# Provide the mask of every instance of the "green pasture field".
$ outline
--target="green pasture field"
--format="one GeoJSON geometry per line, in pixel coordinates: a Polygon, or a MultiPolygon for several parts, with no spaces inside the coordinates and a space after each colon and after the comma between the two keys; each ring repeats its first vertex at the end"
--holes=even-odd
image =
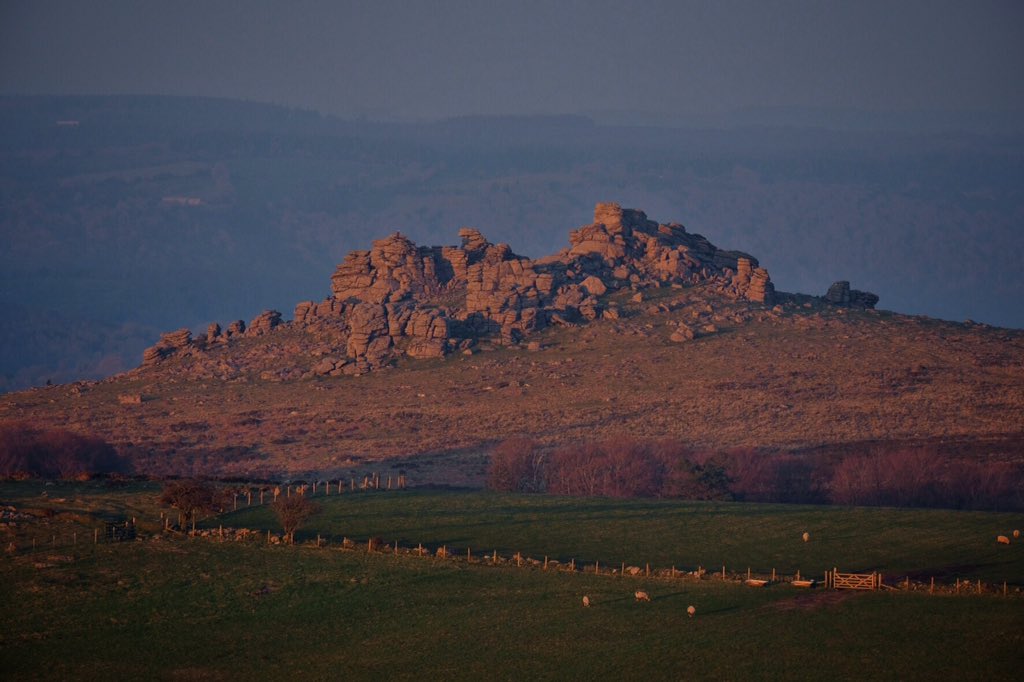
{"type": "MultiPolygon", "coordinates": [[[[408,547],[422,543],[432,548],[442,545],[482,553],[514,554],[591,564],[596,561],[615,567],[625,564],[664,568],[721,570],[723,563],[729,572],[782,572],[822,577],[826,570],[837,567],[842,571],[880,571],[891,577],[931,578],[951,582],[957,578],[1024,585],[1024,540],[1008,547],[996,544],[997,535],[1012,535],[1013,528],[1024,528],[1024,514],[936,510],[649,500],[629,500],[415,490],[323,496],[322,485],[315,498],[323,512],[296,535],[299,542],[320,535],[327,539],[376,537],[408,547]],[[802,540],[803,532],[811,534],[809,543],[802,540]]],[[[277,531],[277,521],[268,507],[257,507],[228,514],[207,526],[225,525],[277,531]]]]}
{"type": "MultiPolygon", "coordinates": [[[[1024,656],[1024,600],[1011,588],[1011,596],[931,596],[925,593],[808,591],[781,584],[759,590],[721,581],[613,577],[400,555],[338,549],[340,536],[419,542],[527,555],[685,567],[700,561],[819,573],[825,566],[902,572],[932,570],[1020,585],[1024,542],[998,547],[993,538],[1019,525],[1019,515],[902,510],[549,498],[468,492],[411,491],[320,496],[323,511],[300,532],[297,546],[267,545],[264,538],[239,543],[174,535],[125,543],[87,543],[89,523],[132,513],[143,529],[159,527],[158,485],[109,488],[99,484],[0,484],[0,503],[47,514],[6,531],[20,546],[0,559],[0,674],[6,679],[470,679],[592,679],[606,676],[630,679],[939,679],[1017,679],[1024,656]],[[79,532],[79,544],[27,547],[28,537],[59,536],[79,532]],[[634,602],[636,588],[650,592],[651,603],[634,602]],[[310,542],[318,533],[332,542],[322,549],[310,542]],[[584,593],[594,605],[582,608],[584,593]]],[[[252,508],[205,520],[205,525],[278,529],[267,508],[252,508]]]]}

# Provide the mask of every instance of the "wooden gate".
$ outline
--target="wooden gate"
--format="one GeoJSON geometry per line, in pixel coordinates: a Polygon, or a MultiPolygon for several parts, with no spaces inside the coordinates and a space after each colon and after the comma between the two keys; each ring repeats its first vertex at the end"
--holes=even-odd
{"type": "Polygon", "coordinates": [[[873,590],[881,588],[882,579],[882,575],[876,572],[868,573],[841,573],[836,568],[831,571],[826,573],[826,586],[835,589],[873,590]]]}

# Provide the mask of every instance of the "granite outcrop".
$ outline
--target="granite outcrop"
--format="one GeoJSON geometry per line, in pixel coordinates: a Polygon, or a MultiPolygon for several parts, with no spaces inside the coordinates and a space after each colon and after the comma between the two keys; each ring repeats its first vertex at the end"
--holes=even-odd
{"type": "MultiPolygon", "coordinates": [[[[770,308],[777,296],[769,274],[750,253],[721,249],[677,223],[662,224],[649,219],[644,212],[614,203],[598,203],[592,223],[570,232],[568,247],[553,255],[535,260],[516,254],[508,244],[492,244],[478,229],[460,229],[458,246],[419,246],[400,232],[373,242],[370,249],[349,252],[331,277],[331,295],[323,300],[298,302],[291,322],[284,322],[279,311],[266,311],[247,324],[238,320],[222,330],[219,324],[211,324],[206,334],[193,339],[187,329],[163,335],[156,345],[145,352],[143,365],[149,368],[176,354],[197,352],[241,338],[271,337],[278,328],[300,330],[323,342],[309,375],[359,374],[388,365],[401,355],[419,359],[442,358],[453,352],[469,352],[478,342],[516,344],[552,325],[577,327],[602,318],[619,319],[620,291],[632,292],[627,298],[639,302],[650,288],[705,286],[727,297],[770,308]]],[[[836,283],[825,299],[839,305],[871,307],[878,298],[864,292],[838,288],[836,283]]],[[[680,332],[680,341],[693,335],[680,332]]]]}

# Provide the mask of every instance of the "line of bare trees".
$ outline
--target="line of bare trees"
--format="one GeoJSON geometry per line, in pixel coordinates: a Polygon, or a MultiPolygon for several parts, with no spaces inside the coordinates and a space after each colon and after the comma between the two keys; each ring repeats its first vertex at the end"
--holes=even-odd
{"type": "Polygon", "coordinates": [[[937,454],[925,448],[896,447],[840,456],[790,454],[744,449],[713,451],[691,448],[677,442],[638,440],[625,437],[546,449],[528,438],[510,438],[492,449],[487,487],[503,491],[538,492],[571,496],[656,497],[705,500],[730,499],[749,501],[884,506],[912,506],[1001,510],[1024,509],[1024,465],[937,454]]]}

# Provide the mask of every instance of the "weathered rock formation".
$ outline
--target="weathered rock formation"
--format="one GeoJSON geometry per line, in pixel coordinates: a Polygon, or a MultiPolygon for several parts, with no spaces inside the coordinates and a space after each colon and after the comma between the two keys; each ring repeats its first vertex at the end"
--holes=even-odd
{"type": "Polygon", "coordinates": [[[876,294],[869,292],[851,289],[849,281],[837,281],[830,286],[824,297],[826,301],[835,305],[846,307],[869,309],[873,309],[880,299],[876,294]]]}
{"type": "Polygon", "coordinates": [[[143,357],[143,366],[149,366],[154,365],[167,356],[172,355],[184,349],[189,348],[192,344],[192,335],[190,329],[183,328],[178,330],[162,334],[158,342],[152,347],[145,349],[143,357]]]}
{"type": "Polygon", "coordinates": [[[635,291],[634,300],[643,300],[642,290],[656,287],[706,285],[725,295],[771,306],[775,291],[767,271],[749,254],[718,249],[701,235],[689,233],[681,224],[662,224],[649,220],[643,212],[604,202],[596,206],[593,223],[571,232],[569,247],[550,257],[533,260],[515,254],[507,244],[491,244],[479,231],[467,227],[459,231],[461,246],[420,247],[399,232],[373,243],[371,250],[350,252],[331,277],[332,296],[321,302],[301,302],[296,306],[292,323],[282,323],[280,312],[266,311],[246,326],[239,320],[222,333],[218,324],[211,325],[205,337],[193,342],[178,332],[146,351],[144,364],[152,365],[186,347],[198,350],[239,337],[256,337],[270,334],[282,326],[316,335],[329,345],[331,358],[317,361],[311,374],[361,373],[387,364],[400,354],[415,358],[438,358],[457,350],[465,350],[484,338],[507,344],[515,343],[552,324],[575,326],[600,318],[617,319],[620,310],[607,299],[622,289],[635,291]]]}

